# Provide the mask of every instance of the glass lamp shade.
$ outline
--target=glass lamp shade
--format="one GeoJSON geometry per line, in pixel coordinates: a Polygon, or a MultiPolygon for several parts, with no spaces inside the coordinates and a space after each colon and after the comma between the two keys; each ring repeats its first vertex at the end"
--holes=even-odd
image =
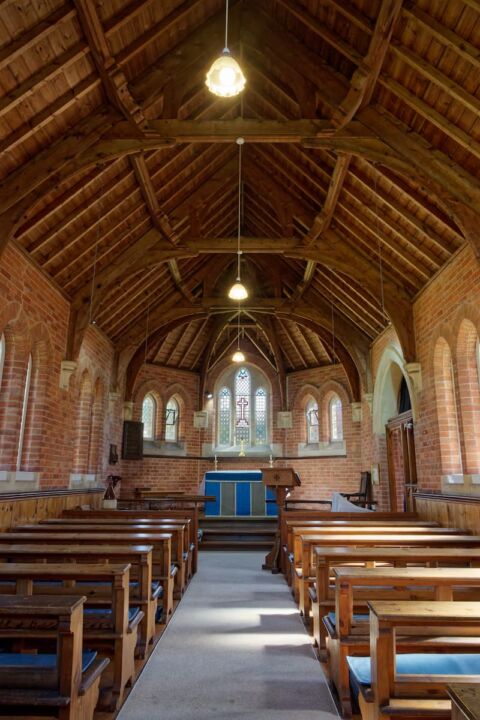
{"type": "Polygon", "coordinates": [[[228,297],[233,300],[243,300],[248,297],[248,293],[244,285],[240,282],[236,282],[229,290],[228,297]]]}
{"type": "Polygon", "coordinates": [[[238,350],[233,354],[232,359],[232,361],[236,363],[246,362],[245,361],[245,355],[239,350],[238,350]]]}
{"type": "Polygon", "coordinates": [[[229,50],[225,48],[222,55],[214,61],[206,76],[206,84],[209,90],[214,94],[220,97],[232,97],[237,95],[245,88],[246,80],[241,68],[235,59],[231,57],[229,50]]]}

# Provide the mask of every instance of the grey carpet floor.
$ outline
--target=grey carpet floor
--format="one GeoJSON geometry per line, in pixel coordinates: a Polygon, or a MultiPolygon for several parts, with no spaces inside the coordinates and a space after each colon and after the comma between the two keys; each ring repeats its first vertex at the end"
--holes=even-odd
{"type": "Polygon", "coordinates": [[[338,716],[320,665],[314,656],[309,638],[304,629],[284,578],[261,570],[263,553],[249,552],[205,552],[200,555],[199,569],[167,629],[119,715],[118,720],[281,720],[335,720],[338,716]]]}

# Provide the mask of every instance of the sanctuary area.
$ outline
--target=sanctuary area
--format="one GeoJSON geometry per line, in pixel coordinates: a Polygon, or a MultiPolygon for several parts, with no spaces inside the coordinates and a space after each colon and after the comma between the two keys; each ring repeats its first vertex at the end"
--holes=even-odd
{"type": "Polygon", "coordinates": [[[480,720],[480,0],[0,0],[0,718],[79,720],[416,720],[480,720]]]}

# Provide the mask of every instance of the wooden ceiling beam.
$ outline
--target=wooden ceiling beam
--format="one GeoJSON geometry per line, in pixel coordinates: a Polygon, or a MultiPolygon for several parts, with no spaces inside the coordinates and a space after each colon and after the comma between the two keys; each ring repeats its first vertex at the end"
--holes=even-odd
{"type": "Polygon", "coordinates": [[[402,10],[402,15],[416,24],[421,26],[422,30],[426,31],[450,50],[452,50],[462,58],[470,63],[478,70],[480,70],[480,50],[474,45],[449,28],[439,22],[431,15],[422,10],[417,3],[410,1],[404,3],[402,10]]]}
{"type": "MultiPolygon", "coordinates": [[[[208,318],[203,319],[205,320],[199,321],[198,326],[196,331],[190,339],[187,347],[178,365],[181,369],[183,367],[188,357],[194,349],[197,344],[199,339],[204,334],[206,326],[208,322],[208,318]]],[[[192,369],[191,363],[189,364],[187,369],[192,369]]]]}
{"type": "Polygon", "coordinates": [[[91,50],[85,42],[78,42],[73,47],[69,48],[51,62],[43,66],[36,72],[6,94],[0,100],[0,117],[2,117],[26,100],[32,97],[39,89],[52,82],[59,76],[66,71],[79,60],[87,55],[91,50]]]}
{"type": "Polygon", "coordinates": [[[355,71],[351,79],[348,93],[334,114],[332,120],[337,127],[341,128],[346,126],[355,116],[357,112],[370,103],[389,47],[391,38],[397,22],[399,18],[403,0],[382,0],[377,16],[375,27],[370,39],[368,51],[360,66],[355,71]]]}
{"type": "Polygon", "coordinates": [[[148,124],[142,110],[133,97],[128,86],[127,78],[111,54],[108,42],[99,17],[94,0],[74,0],[80,23],[92,53],[94,61],[107,97],[114,107],[136,127],[145,131],[148,131],[148,124]]]}
{"type": "Polygon", "coordinates": [[[61,24],[72,20],[76,14],[75,10],[67,4],[62,6],[37,24],[22,34],[9,44],[4,47],[0,50],[0,71],[4,68],[18,57],[35,45],[47,39],[50,34],[56,31],[61,24]]]}
{"type": "Polygon", "coordinates": [[[303,240],[303,244],[308,246],[317,240],[325,230],[329,227],[335,212],[338,200],[341,193],[345,179],[349,170],[352,155],[346,154],[344,155],[339,155],[336,161],[325,201],[321,212],[317,214],[310,230],[303,240]]]}
{"type": "Polygon", "coordinates": [[[305,360],[298,347],[291,339],[289,330],[284,325],[284,321],[277,316],[277,321],[281,328],[284,334],[288,341],[288,345],[299,360],[304,369],[308,368],[308,364],[305,360]]]}

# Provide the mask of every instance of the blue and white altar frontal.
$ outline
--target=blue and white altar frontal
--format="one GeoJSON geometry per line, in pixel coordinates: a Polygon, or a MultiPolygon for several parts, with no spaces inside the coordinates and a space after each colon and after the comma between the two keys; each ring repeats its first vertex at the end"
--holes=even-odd
{"type": "Polygon", "coordinates": [[[259,516],[278,516],[278,509],[275,502],[267,502],[267,500],[275,500],[275,493],[270,488],[266,488],[263,483],[261,470],[240,470],[222,471],[210,471],[205,474],[205,495],[215,496],[215,501],[205,502],[205,516],[225,516],[236,517],[259,516]]]}

